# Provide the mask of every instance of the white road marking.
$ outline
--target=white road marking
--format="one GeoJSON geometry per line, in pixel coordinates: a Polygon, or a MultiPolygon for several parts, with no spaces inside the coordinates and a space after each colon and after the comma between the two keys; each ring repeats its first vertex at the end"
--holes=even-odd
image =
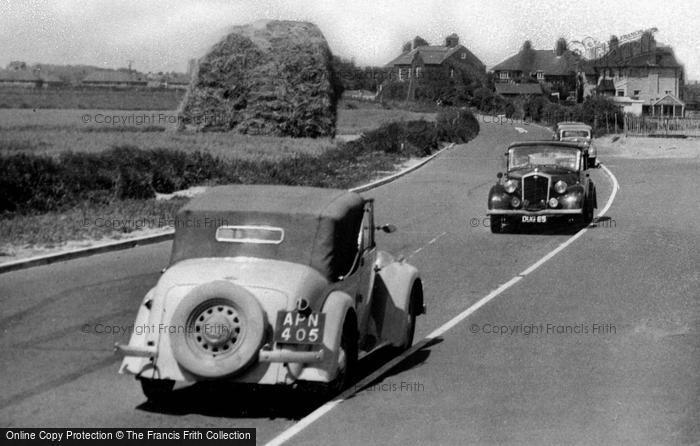
{"type": "MultiPolygon", "coordinates": [[[[334,399],[324,404],[292,426],[267,443],[266,446],[277,446],[283,444],[344,401],[389,371],[398,364],[458,324],[487,303],[514,285],[572,243],[586,232],[590,226],[582,229],[534,264],[495,289],[475,303],[433,331],[424,338],[400,355],[388,362],[353,386],[346,390],[334,399]]],[[[604,215],[610,208],[619,189],[619,183],[611,171],[601,163],[601,167],[611,179],[613,183],[613,190],[604,207],[598,214],[599,217],[604,215]]],[[[442,233],[429,242],[426,246],[431,244],[446,233],[442,233]]]]}
{"type": "Polygon", "coordinates": [[[526,133],[528,133],[528,131],[520,127],[515,127],[513,128],[521,134],[526,133]]]}
{"type": "Polygon", "coordinates": [[[442,233],[430,240],[428,243],[412,252],[408,257],[409,258],[410,258],[422,251],[422,250],[436,242],[437,240],[447,234],[445,233],[447,232],[442,232],[442,233]]]}

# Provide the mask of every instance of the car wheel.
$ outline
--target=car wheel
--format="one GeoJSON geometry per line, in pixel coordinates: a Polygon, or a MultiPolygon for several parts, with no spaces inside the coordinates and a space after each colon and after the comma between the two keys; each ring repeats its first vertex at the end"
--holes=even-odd
{"type": "Polygon", "coordinates": [[[418,293],[420,292],[420,284],[416,283],[411,292],[408,312],[406,316],[407,320],[405,340],[400,350],[406,350],[412,347],[415,334],[416,321],[417,317],[418,309],[417,307],[419,299],[418,293]]]}
{"type": "Polygon", "coordinates": [[[356,323],[355,319],[352,315],[348,315],[345,320],[342,333],[338,358],[338,374],[328,387],[329,398],[334,396],[349,386],[356,370],[358,359],[358,337],[356,323]]]}
{"type": "Polygon", "coordinates": [[[206,378],[217,378],[231,375],[244,369],[256,360],[264,337],[264,316],[262,308],[255,297],[246,289],[226,281],[214,281],[197,287],[185,296],[173,314],[169,328],[170,340],[174,356],[179,364],[193,374],[206,378]]]}
{"type": "Polygon", "coordinates": [[[159,403],[165,402],[171,397],[175,382],[171,380],[153,379],[143,378],[139,378],[142,388],[143,393],[150,402],[159,403]]]}
{"type": "Polygon", "coordinates": [[[495,216],[490,219],[490,228],[492,233],[499,233],[503,232],[503,217],[499,216],[495,216]]]}
{"type": "Polygon", "coordinates": [[[590,200],[586,200],[583,211],[583,224],[588,225],[593,221],[593,207],[592,200],[588,199],[590,200]]]}

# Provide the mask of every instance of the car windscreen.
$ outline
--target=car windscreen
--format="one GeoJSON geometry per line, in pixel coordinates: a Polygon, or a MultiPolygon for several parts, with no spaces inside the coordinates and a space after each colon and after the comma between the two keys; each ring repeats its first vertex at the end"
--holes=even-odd
{"type": "Polygon", "coordinates": [[[575,148],[558,147],[548,146],[520,146],[509,149],[508,162],[509,170],[529,167],[544,166],[549,166],[563,168],[571,170],[579,170],[580,151],[575,148]]]}
{"type": "Polygon", "coordinates": [[[560,138],[562,139],[569,138],[589,138],[591,133],[587,130],[563,130],[562,129],[560,138]]]}

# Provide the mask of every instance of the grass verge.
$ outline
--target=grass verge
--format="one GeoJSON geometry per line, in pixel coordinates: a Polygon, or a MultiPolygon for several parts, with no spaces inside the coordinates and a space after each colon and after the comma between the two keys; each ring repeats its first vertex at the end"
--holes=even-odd
{"type": "Polygon", "coordinates": [[[156,192],[167,193],[199,185],[234,184],[271,184],[300,185],[335,188],[349,188],[375,179],[409,158],[427,156],[439,147],[438,141],[466,142],[478,134],[478,122],[469,112],[457,110],[444,111],[434,123],[425,120],[389,123],[366,133],[358,140],[340,144],[319,154],[299,153],[287,157],[250,159],[225,157],[202,151],[189,152],[169,149],[143,149],[133,146],[122,146],[96,153],[66,152],[52,156],[22,152],[0,153],[0,209],[0,250],[10,255],[18,247],[58,245],[70,240],[117,238],[134,231],[163,228],[184,201],[158,201],[154,199],[156,192]]]}

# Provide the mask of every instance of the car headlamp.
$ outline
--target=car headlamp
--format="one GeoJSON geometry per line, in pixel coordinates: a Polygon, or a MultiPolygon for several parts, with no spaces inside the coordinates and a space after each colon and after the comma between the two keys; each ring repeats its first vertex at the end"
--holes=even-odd
{"type": "Polygon", "coordinates": [[[504,187],[506,192],[510,194],[511,193],[513,193],[516,189],[518,185],[518,181],[513,179],[510,179],[505,182],[504,187]]]}
{"type": "Polygon", "coordinates": [[[566,192],[568,186],[567,185],[564,181],[560,180],[555,183],[554,188],[555,192],[559,193],[557,194],[562,194],[566,192]]]}

